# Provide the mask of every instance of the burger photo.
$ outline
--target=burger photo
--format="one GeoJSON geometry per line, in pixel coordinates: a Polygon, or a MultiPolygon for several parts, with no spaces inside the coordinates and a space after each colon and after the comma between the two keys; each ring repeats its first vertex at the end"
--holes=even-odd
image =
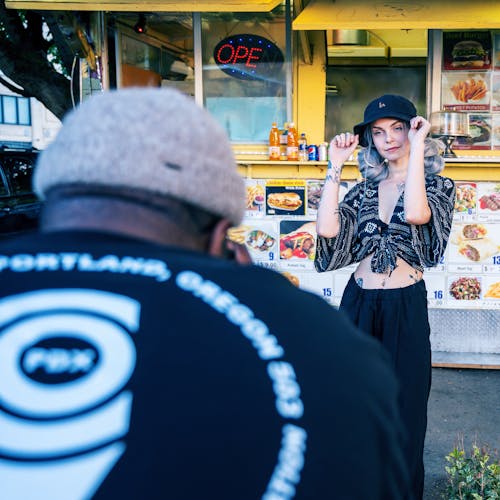
{"type": "Polygon", "coordinates": [[[465,40],[457,43],[453,48],[451,53],[453,60],[451,66],[455,68],[481,68],[486,64],[488,64],[487,58],[487,54],[482,45],[478,41],[472,40],[465,40]]]}

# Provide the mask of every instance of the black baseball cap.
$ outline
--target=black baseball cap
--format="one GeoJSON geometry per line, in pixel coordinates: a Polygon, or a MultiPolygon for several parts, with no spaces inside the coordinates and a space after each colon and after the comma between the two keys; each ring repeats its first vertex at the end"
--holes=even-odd
{"type": "Polygon", "coordinates": [[[364,147],[368,145],[364,137],[364,131],[369,124],[381,118],[395,118],[409,122],[413,117],[417,116],[417,111],[413,103],[403,96],[390,94],[386,94],[371,101],[364,110],[364,121],[354,126],[354,134],[359,134],[359,144],[364,147]]]}

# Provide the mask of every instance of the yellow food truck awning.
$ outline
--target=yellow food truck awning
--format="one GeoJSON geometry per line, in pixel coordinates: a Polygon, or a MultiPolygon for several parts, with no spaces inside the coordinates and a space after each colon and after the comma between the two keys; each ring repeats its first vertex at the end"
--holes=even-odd
{"type": "Polygon", "coordinates": [[[268,12],[280,4],[283,0],[175,0],[158,0],[154,1],[138,0],[108,0],[102,1],[80,0],[5,0],[6,8],[33,10],[58,10],[101,11],[174,12],[268,12]]]}
{"type": "Polygon", "coordinates": [[[467,0],[422,0],[418,2],[403,1],[343,0],[311,0],[293,22],[292,26],[294,30],[362,29],[463,29],[500,28],[500,1],[496,0],[481,1],[467,0]]]}

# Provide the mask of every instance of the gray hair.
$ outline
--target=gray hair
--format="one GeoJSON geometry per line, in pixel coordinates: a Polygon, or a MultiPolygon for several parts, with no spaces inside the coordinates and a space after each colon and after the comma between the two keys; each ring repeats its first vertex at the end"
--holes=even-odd
{"type": "MultiPolygon", "coordinates": [[[[358,167],[363,177],[368,180],[379,182],[387,177],[389,173],[388,165],[384,158],[379,154],[374,144],[370,127],[365,127],[364,136],[367,146],[359,151],[357,158],[358,160],[358,167]]],[[[441,154],[444,149],[444,144],[439,140],[426,137],[424,145],[424,169],[426,177],[439,174],[444,168],[444,160],[441,154]]],[[[409,129],[409,122],[403,122],[406,129],[409,129]]]]}

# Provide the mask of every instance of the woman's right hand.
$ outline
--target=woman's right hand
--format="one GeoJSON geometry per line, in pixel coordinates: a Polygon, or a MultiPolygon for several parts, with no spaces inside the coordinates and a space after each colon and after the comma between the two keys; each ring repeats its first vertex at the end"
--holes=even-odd
{"type": "Polygon", "coordinates": [[[359,143],[359,135],[355,135],[347,132],[336,135],[330,142],[328,158],[334,167],[341,167],[351,156],[359,143]]]}

